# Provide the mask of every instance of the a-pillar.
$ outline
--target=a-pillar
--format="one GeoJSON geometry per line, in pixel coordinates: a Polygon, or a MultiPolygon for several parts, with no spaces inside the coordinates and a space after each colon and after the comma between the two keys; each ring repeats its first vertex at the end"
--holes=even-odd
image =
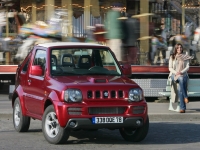
{"type": "Polygon", "coordinates": [[[54,14],[54,10],[55,0],[45,0],[45,7],[46,5],[45,10],[45,21],[51,20],[50,19],[53,15],[54,14]]]}
{"type": "MultiPolygon", "coordinates": [[[[147,54],[149,51],[149,39],[145,40],[141,40],[140,43],[140,65],[146,65],[147,63],[148,55],[144,55],[147,54]]],[[[142,16],[144,17],[140,17],[140,38],[147,36],[149,36],[149,16],[142,16]]],[[[140,11],[141,15],[143,13],[149,13],[149,0],[140,0],[140,11]]]]}

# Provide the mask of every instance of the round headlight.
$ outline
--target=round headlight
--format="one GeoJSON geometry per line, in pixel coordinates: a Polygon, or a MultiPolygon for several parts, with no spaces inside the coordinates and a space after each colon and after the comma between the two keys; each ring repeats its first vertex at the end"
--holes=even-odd
{"type": "Polygon", "coordinates": [[[74,89],[67,89],[65,92],[64,96],[64,100],[67,102],[81,102],[82,100],[82,94],[80,90],[74,89]]]}
{"type": "Polygon", "coordinates": [[[129,92],[129,101],[138,101],[142,100],[142,90],[140,89],[131,89],[129,92]]]}

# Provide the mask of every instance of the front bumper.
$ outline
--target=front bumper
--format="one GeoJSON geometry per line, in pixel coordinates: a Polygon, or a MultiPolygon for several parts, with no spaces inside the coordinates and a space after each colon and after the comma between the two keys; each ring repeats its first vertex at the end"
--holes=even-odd
{"type": "Polygon", "coordinates": [[[54,103],[55,108],[57,116],[59,122],[61,127],[65,128],[87,128],[88,125],[88,128],[101,128],[112,127],[112,126],[116,128],[121,127],[135,126],[135,121],[139,119],[141,119],[143,124],[143,121],[146,121],[146,118],[148,110],[147,104],[144,100],[140,102],[132,103],[133,104],[122,102],[108,103],[107,101],[106,105],[102,105],[102,102],[96,102],[81,103],[77,103],[67,104],[62,102],[54,103]],[[107,124],[109,123],[101,124],[92,124],[92,117],[109,117],[120,116],[124,118],[123,123],[115,123],[107,124]],[[76,122],[74,127],[69,126],[69,123],[72,121],[76,122]],[[124,109],[120,109],[121,107],[126,108],[124,109]]]}
{"type": "Polygon", "coordinates": [[[124,119],[123,123],[116,123],[112,124],[114,123],[109,124],[109,123],[98,124],[94,124],[92,123],[92,119],[88,118],[73,118],[69,119],[65,128],[68,129],[94,129],[105,128],[116,129],[126,127],[137,128],[143,126],[144,122],[143,118],[141,117],[130,117],[128,118],[124,118],[124,119]]]}

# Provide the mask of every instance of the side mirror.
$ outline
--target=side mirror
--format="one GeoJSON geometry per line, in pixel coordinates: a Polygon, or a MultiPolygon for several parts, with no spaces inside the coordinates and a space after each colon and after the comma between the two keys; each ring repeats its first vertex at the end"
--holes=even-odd
{"type": "Polygon", "coordinates": [[[124,75],[128,77],[131,77],[132,74],[131,65],[128,63],[124,64],[121,65],[121,66],[123,74],[124,75]]]}
{"type": "Polygon", "coordinates": [[[36,66],[31,66],[30,74],[32,75],[39,76],[43,76],[43,70],[41,66],[39,65],[34,65],[36,66]]]}

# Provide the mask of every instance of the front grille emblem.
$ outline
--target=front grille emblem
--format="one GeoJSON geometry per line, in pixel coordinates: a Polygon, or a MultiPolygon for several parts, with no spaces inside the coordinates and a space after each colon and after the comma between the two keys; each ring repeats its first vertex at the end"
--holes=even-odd
{"type": "Polygon", "coordinates": [[[108,97],[108,92],[106,90],[104,93],[104,97],[108,97]]]}

